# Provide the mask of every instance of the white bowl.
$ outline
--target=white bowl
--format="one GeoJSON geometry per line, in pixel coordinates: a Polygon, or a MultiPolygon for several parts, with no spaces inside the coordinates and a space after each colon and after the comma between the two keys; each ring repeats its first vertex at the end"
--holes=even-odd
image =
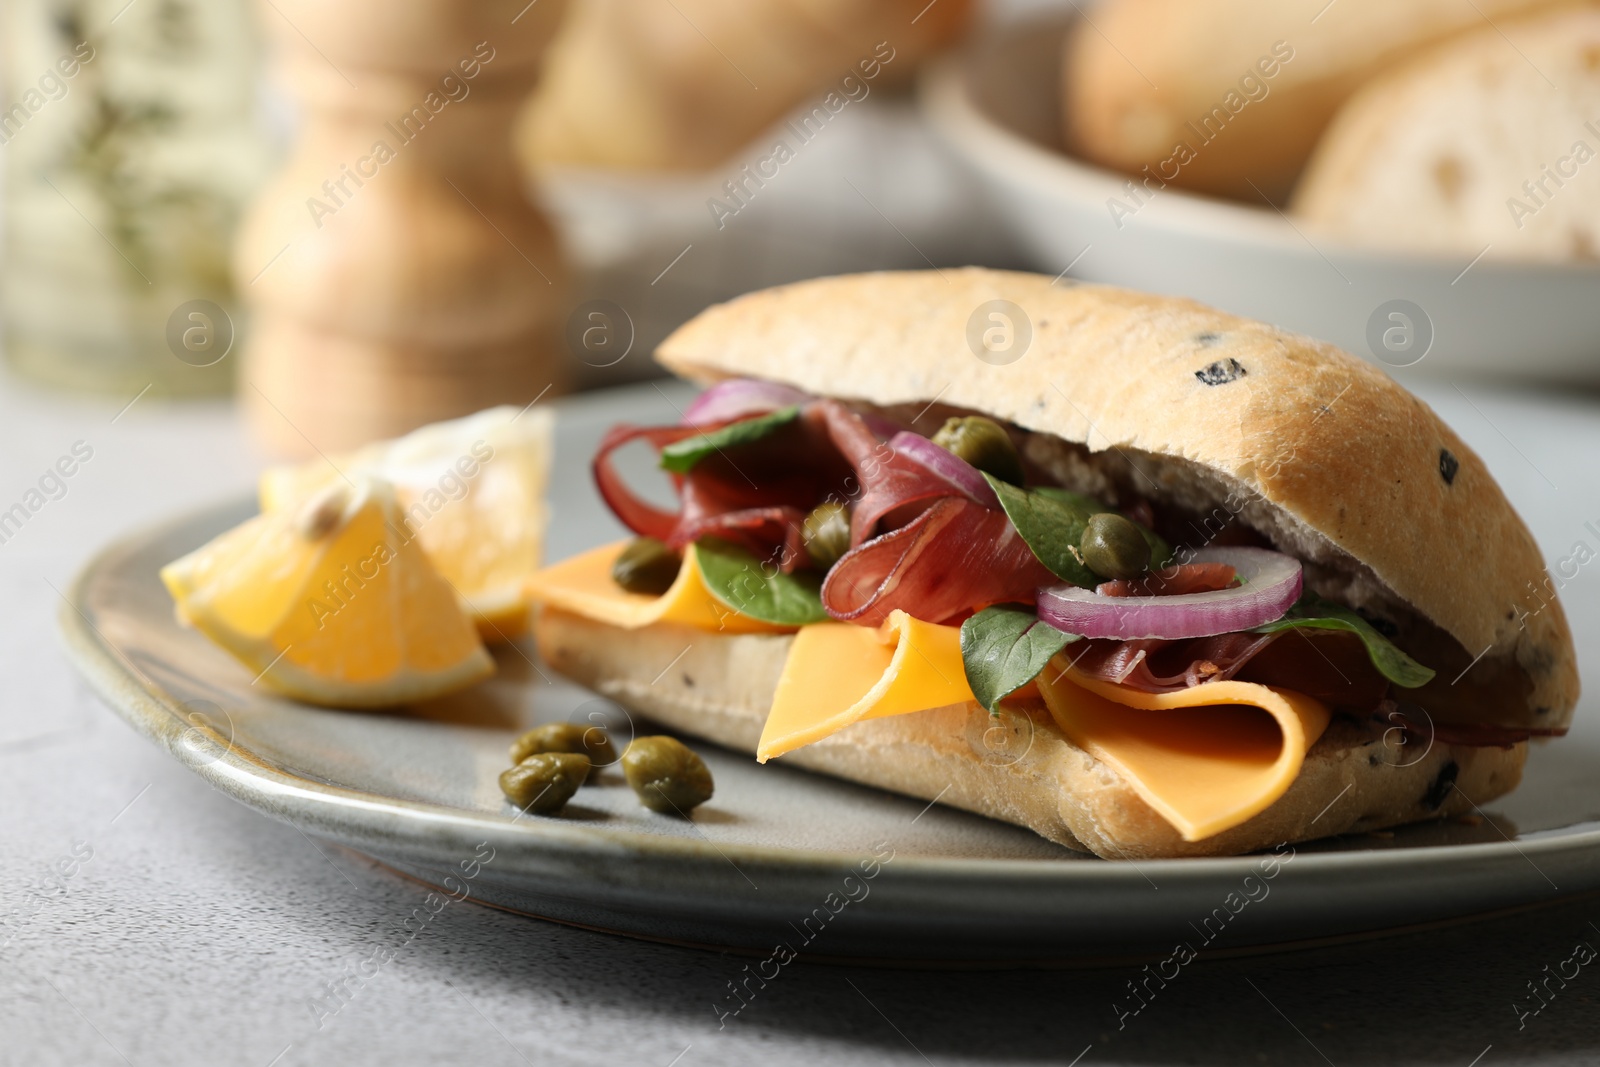
{"type": "Polygon", "coordinates": [[[974,171],[1002,218],[1042,272],[1191,298],[1335,343],[1354,353],[1388,364],[1444,373],[1472,373],[1572,381],[1600,381],[1600,267],[1404,255],[1345,245],[1314,235],[1265,202],[1260,208],[1174,190],[1162,189],[1118,225],[1107,204],[1112,197],[1126,198],[1126,176],[1084,163],[1066,154],[1061,146],[1059,100],[1061,44],[1072,17],[1055,15],[1003,26],[965,52],[929,70],[921,86],[921,100],[932,127],[974,171]]]}

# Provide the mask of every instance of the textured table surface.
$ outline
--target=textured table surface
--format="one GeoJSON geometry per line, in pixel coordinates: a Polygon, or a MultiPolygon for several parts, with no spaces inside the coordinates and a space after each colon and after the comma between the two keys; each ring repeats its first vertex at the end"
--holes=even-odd
{"type": "MultiPolygon", "coordinates": [[[[745,961],[558,926],[465,903],[451,906],[378,973],[350,982],[379,936],[422,902],[424,890],[353,854],[322,846],[221,796],[126,727],[74,677],[55,636],[54,617],[73,572],[102,543],[136,526],[247,488],[258,465],[228,407],[111,402],[64,400],[0,382],[0,511],[21,500],[61,455],[93,453],[0,549],[0,917],[0,1063],[162,1064],[555,1063],[656,1065],[977,1062],[1197,1064],[1600,1063],[1600,976],[1587,966],[1521,1027],[1513,1003],[1584,941],[1600,947],[1600,899],[1589,898],[1443,929],[1263,957],[1197,959],[1120,1031],[1113,1010],[1135,968],[1058,972],[920,972],[792,964],[721,1030],[712,1007],[745,961]],[[336,1015],[313,1006],[340,980],[353,994],[336,1015]]],[[[1553,559],[1566,553],[1585,521],[1600,518],[1600,473],[1585,442],[1600,442],[1600,400],[1429,385],[1418,387],[1487,459],[1553,559]]],[[[1585,571],[1564,592],[1581,648],[1600,638],[1600,587],[1585,571]]]]}

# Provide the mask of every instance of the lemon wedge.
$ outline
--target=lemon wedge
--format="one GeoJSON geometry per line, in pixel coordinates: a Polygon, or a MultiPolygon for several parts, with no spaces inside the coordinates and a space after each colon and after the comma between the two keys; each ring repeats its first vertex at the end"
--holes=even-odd
{"type": "Polygon", "coordinates": [[[402,514],[400,530],[416,538],[438,572],[451,584],[485,641],[506,641],[526,629],[529,602],[523,587],[540,565],[547,512],[544,497],[550,462],[551,419],[545,410],[501,406],[460,419],[429,425],[398,439],[368,445],[353,452],[300,465],[273,467],[264,472],[259,485],[260,506],[265,514],[294,508],[322,489],[361,474],[374,474],[393,484],[402,514]]]}
{"type": "Polygon", "coordinates": [[[438,574],[416,539],[406,535],[394,488],[380,478],[364,475],[323,488],[297,507],[256,516],[161,570],[161,577],[176,602],[180,620],[195,627],[242,662],[259,681],[300,700],[337,707],[383,707],[428,699],[469,685],[493,673],[493,663],[449,583],[438,574]]]}

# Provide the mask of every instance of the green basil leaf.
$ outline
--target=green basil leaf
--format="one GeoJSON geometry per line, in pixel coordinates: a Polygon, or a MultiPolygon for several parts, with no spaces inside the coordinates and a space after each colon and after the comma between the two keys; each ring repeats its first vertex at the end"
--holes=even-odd
{"type": "Polygon", "coordinates": [[[1052,658],[1068,644],[1080,640],[1079,636],[1066,633],[1038,620],[1032,608],[1015,605],[997,605],[982,610],[965,621],[960,630],[961,645],[966,676],[975,696],[984,707],[992,712],[999,701],[1038,676],[1052,658]]]}
{"type": "Polygon", "coordinates": [[[1085,520],[1092,515],[1112,510],[1092,496],[1059,487],[1043,486],[1034,488],[1030,491],[1069,506],[1081,511],[1085,520]]]}
{"type": "Polygon", "coordinates": [[[1173,563],[1174,554],[1169,544],[1155,532],[1135,523],[1140,532],[1150,547],[1151,553],[1150,569],[1165,568],[1173,563]]]}
{"type": "Polygon", "coordinates": [[[782,573],[743,548],[715,539],[707,538],[696,542],[690,549],[695,553],[708,591],[719,601],[740,614],[774,624],[798,626],[823,621],[828,618],[820,599],[821,576],[813,572],[782,573]]]}
{"type": "MultiPolygon", "coordinates": [[[[1084,521],[1094,514],[1115,512],[1092,496],[1057,487],[1036,487],[1033,492],[1076,508],[1084,513],[1084,521]]],[[[1169,544],[1155,532],[1134,521],[1133,524],[1145,539],[1151,550],[1150,568],[1154,569],[1167,566],[1172,562],[1173,552],[1169,544]]]]}
{"type": "Polygon", "coordinates": [[[1038,560],[1057,577],[1079,587],[1094,588],[1100,581],[1081,560],[1077,550],[1087,522],[1093,513],[1074,500],[1050,492],[1023,489],[984,473],[984,477],[994,490],[1006,515],[1038,560]]]}
{"type": "Polygon", "coordinates": [[[1326,629],[1353,633],[1361,639],[1372,664],[1386,679],[1403,688],[1417,688],[1426,684],[1434,678],[1436,672],[1411,658],[1353,610],[1308,594],[1295,604],[1282,618],[1255,628],[1248,632],[1268,634],[1294,628],[1326,629]]]}
{"type": "MultiPolygon", "coordinates": [[[[1056,487],[1024,489],[999,480],[985,472],[984,477],[995,491],[1004,511],[1038,560],[1057,577],[1079,587],[1094,588],[1102,581],[1082,562],[1078,548],[1088,521],[1093,515],[1114,511],[1092,497],[1056,487]]],[[[1166,542],[1153,532],[1135,523],[1151,547],[1151,567],[1165,566],[1173,554],[1166,542]]]]}
{"type": "Polygon", "coordinates": [[[791,406],[768,414],[734,423],[717,430],[681,440],[663,448],[660,454],[660,466],[669,472],[685,474],[710,454],[753,442],[767,436],[782,426],[794,420],[799,414],[799,406],[791,406]]]}

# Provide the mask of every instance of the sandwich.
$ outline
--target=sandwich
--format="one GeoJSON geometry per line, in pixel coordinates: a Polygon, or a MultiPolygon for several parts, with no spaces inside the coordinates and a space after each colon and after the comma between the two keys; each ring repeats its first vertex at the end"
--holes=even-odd
{"type": "Polygon", "coordinates": [[[1530,740],[1566,732],[1579,690],[1570,631],[1535,542],[1481,461],[1429,408],[1380,371],[1327,345],[1191,302],[1020,273],[972,269],[828,277],[750,294],[701,313],[660,345],[659,361],[706,388],[672,425],[612,428],[592,459],[597,491],[633,537],[546,567],[530,580],[538,650],[555,670],[674,730],[775,761],[982,814],[1109,859],[1223,855],[1434,818],[1471,816],[1519,783],[1530,740]],[[641,441],[654,449],[679,498],[675,511],[654,505],[612,463],[618,449],[641,441]]]}

